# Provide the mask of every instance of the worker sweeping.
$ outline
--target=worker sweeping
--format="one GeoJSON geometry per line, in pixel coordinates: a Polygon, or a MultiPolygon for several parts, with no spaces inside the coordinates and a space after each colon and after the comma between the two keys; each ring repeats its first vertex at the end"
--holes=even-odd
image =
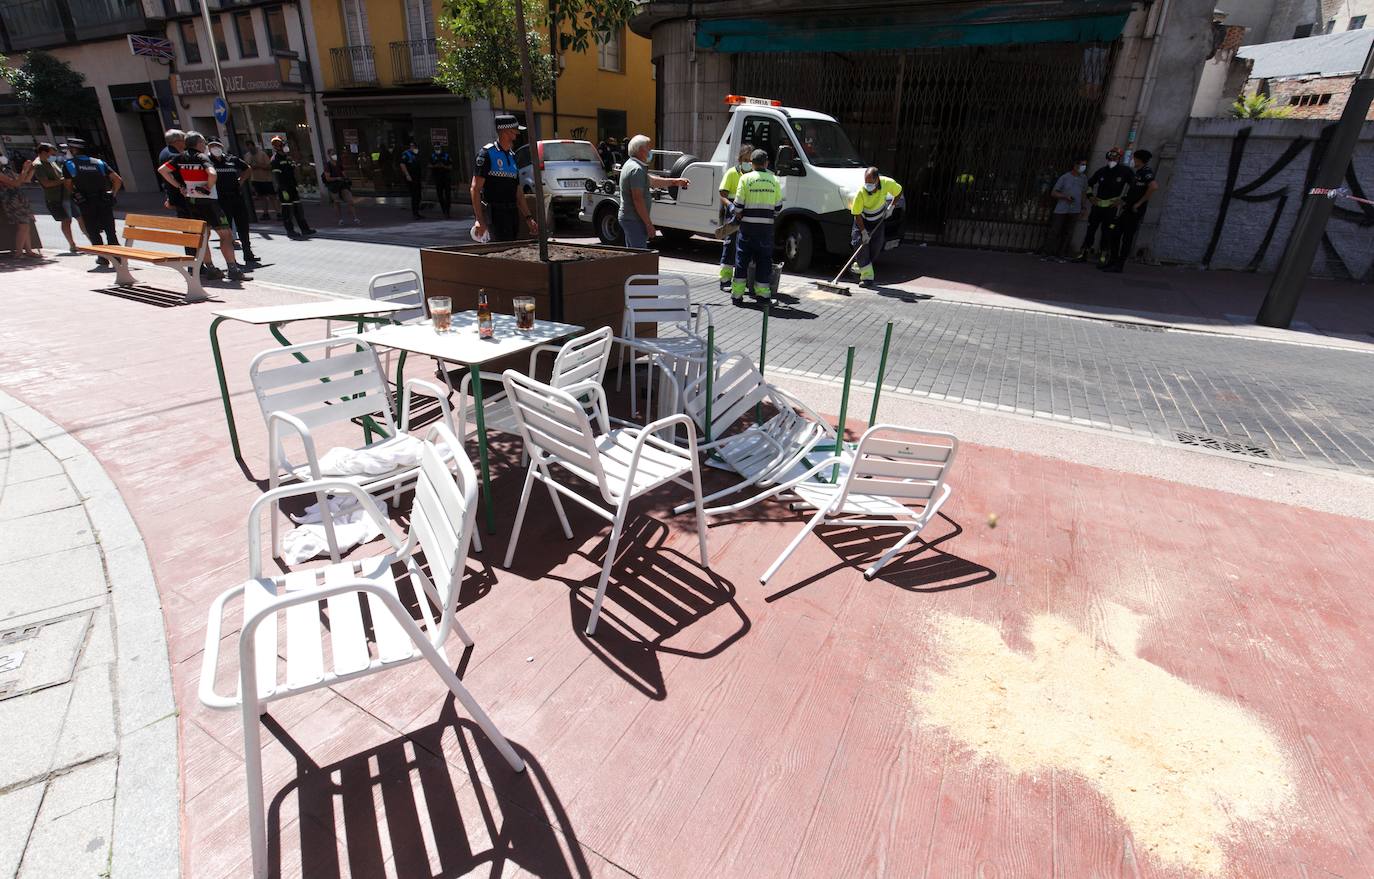
{"type": "MultiPolygon", "coordinates": [[[[733,209],[733,199],[741,177],[752,170],[752,161],[753,145],[746,143],[741,146],[737,156],[737,164],[732,166],[725,171],[719,192],[721,203],[721,222],[723,227],[730,222],[733,209]]],[[[737,230],[724,236],[719,273],[721,291],[730,289],[734,274],[738,235],[737,230]]]]}
{"type": "Polygon", "coordinates": [[[851,208],[854,219],[851,244],[858,248],[858,254],[854,262],[854,270],[858,272],[861,286],[867,288],[874,286],[875,273],[874,262],[883,249],[885,242],[885,221],[896,201],[902,194],[902,186],[891,178],[880,175],[877,167],[870,167],[866,170],[864,187],[854,196],[851,208]]]}
{"type": "Polygon", "coordinates": [[[753,294],[757,300],[771,300],[772,262],[775,222],[784,200],[780,181],[768,168],[768,153],[760,149],[751,154],[752,170],[741,177],[734,195],[733,214],[740,224],[737,235],[736,258],[731,286],[732,304],[742,305],[746,291],[749,265],[753,263],[755,272],[753,294]]]}

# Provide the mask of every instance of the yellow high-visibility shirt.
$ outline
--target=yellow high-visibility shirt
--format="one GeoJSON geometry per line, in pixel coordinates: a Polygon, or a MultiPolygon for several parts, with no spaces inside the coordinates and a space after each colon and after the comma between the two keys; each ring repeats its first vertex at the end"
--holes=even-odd
{"type": "Polygon", "coordinates": [[[737,189],[740,177],[753,167],[742,166],[737,164],[730,167],[726,170],[719,191],[728,193],[732,198],[737,189]]]}
{"type": "Polygon", "coordinates": [[[771,170],[752,170],[741,177],[732,204],[741,211],[741,224],[772,224],[782,206],[783,198],[781,183],[771,170]]]}
{"type": "Polygon", "coordinates": [[[891,178],[880,176],[877,190],[870,192],[861,188],[853,200],[851,207],[851,213],[855,216],[862,216],[865,222],[876,222],[882,220],[886,209],[887,196],[891,195],[894,199],[902,195],[903,189],[901,185],[891,178]]]}

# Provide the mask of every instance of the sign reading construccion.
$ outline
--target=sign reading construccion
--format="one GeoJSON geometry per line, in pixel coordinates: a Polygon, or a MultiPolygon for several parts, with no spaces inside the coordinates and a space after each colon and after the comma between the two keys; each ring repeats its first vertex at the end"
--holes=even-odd
{"type": "MultiPolygon", "coordinates": [[[[222,76],[225,93],[233,93],[278,90],[282,88],[279,68],[274,64],[235,68],[222,76]]],[[[217,95],[220,90],[212,72],[201,73],[193,72],[172,75],[173,91],[179,95],[217,95]]]]}

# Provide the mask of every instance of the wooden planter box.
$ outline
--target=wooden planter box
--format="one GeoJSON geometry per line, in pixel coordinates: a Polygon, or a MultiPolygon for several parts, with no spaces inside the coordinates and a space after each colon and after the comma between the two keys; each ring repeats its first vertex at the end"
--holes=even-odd
{"type": "Polygon", "coordinates": [[[519,248],[537,248],[534,242],[507,242],[424,248],[420,252],[425,297],[450,296],[454,313],[476,308],[479,289],[486,289],[493,312],[512,313],[514,296],[532,296],[536,302],[536,318],[580,325],[589,331],[606,325],[618,336],[622,331],[625,279],[636,274],[658,274],[658,253],[606,245],[550,244],[550,262],[487,255],[519,248]],[[567,258],[578,251],[599,256],[593,259],[567,258]]]}

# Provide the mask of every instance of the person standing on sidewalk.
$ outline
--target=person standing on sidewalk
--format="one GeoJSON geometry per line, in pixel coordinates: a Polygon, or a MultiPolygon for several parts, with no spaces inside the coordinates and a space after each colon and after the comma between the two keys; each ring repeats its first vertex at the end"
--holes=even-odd
{"type": "Polygon", "coordinates": [[[210,161],[217,174],[216,188],[220,210],[232,225],[242,249],[245,263],[261,262],[253,253],[251,242],[251,223],[253,212],[246,198],[243,182],[251,170],[244,160],[236,156],[227,154],[219,141],[212,141],[208,144],[210,161]]]}
{"type": "Polygon", "coordinates": [[[475,224],[472,231],[473,237],[480,240],[489,234],[491,241],[513,241],[519,236],[522,219],[532,235],[538,233],[537,222],[530,213],[528,201],[519,193],[517,161],[512,148],[519,132],[524,129],[513,114],[497,114],[494,121],[497,133],[496,141],[484,145],[477,155],[474,172],[470,185],[470,197],[475,217],[475,224]]]}
{"type": "MultiPolygon", "coordinates": [[[[203,135],[193,131],[186,134],[185,149],[171,159],[159,169],[160,176],[171,186],[176,187],[187,201],[192,217],[203,221],[217,234],[221,254],[224,258],[230,280],[241,280],[245,275],[245,269],[235,261],[234,238],[228,221],[219,208],[217,192],[218,173],[205,150],[206,142],[203,135]]],[[[210,261],[210,254],[206,253],[206,261],[210,261]]]]}
{"type": "Polygon", "coordinates": [[[23,189],[23,185],[31,181],[33,174],[33,160],[26,160],[21,170],[12,167],[8,156],[0,155],[0,220],[15,227],[12,254],[16,257],[42,258],[42,253],[31,246],[34,215],[27,195],[23,189]]]}
{"type": "Polygon", "coordinates": [[[249,139],[244,157],[251,169],[250,183],[255,196],[264,200],[264,209],[258,219],[265,221],[270,219],[270,211],[274,209],[280,214],[280,206],[277,199],[271,163],[271,155],[265,150],[259,147],[249,139]]]}
{"type": "Polygon", "coordinates": [[[407,149],[402,152],[399,161],[400,170],[409,192],[413,219],[423,219],[420,209],[422,198],[422,172],[417,144],[413,140],[408,143],[407,149]]]}
{"type": "MultiPolygon", "coordinates": [[[[720,221],[723,226],[728,225],[732,218],[734,194],[738,187],[740,177],[752,170],[753,144],[743,143],[737,153],[737,163],[725,171],[719,192],[721,204],[720,221]]],[[[730,289],[733,277],[737,251],[738,228],[736,231],[726,236],[722,248],[719,273],[720,290],[725,291],[730,289]]]]}
{"type": "MultiPolygon", "coordinates": [[[[173,210],[179,219],[193,219],[189,204],[179,189],[173,186],[169,186],[160,174],[160,168],[184,150],[186,134],[180,129],[170,129],[165,132],[165,146],[159,155],[158,164],[154,171],[158,176],[158,184],[164,195],[164,206],[173,210]]],[[[220,271],[209,261],[202,263],[200,275],[211,280],[218,280],[223,277],[220,271]]],[[[187,247],[183,249],[187,256],[193,257],[197,254],[194,248],[187,247]]]]}
{"type": "Polygon", "coordinates": [[[78,253],[72,231],[72,218],[67,208],[65,180],[65,175],[61,166],[55,159],[56,150],[51,143],[43,143],[38,146],[37,155],[33,165],[34,177],[42,188],[46,206],[51,216],[60,223],[62,232],[68,242],[70,253],[78,253]]]}
{"type": "Polygon", "coordinates": [[[651,187],[676,187],[687,189],[691,184],[684,178],[667,178],[652,174],[649,169],[652,139],[646,135],[639,134],[631,138],[628,145],[628,156],[622,165],[619,181],[620,203],[618,218],[624,232],[625,246],[640,249],[646,249],[657,233],[650,217],[651,187]]]}
{"type": "Polygon", "coordinates": [[[1089,202],[1091,206],[1087,231],[1080,253],[1074,262],[1087,262],[1093,252],[1095,240],[1100,243],[1099,262],[1105,262],[1109,243],[1110,229],[1117,218],[1122,197],[1134,177],[1130,169],[1120,164],[1121,148],[1113,146],[1106,154],[1107,163],[1095,171],[1088,180],[1088,185],[1092,192],[1089,202]],[[1101,232],[1100,240],[1095,238],[1100,228],[1101,232]]]}
{"type": "Polygon", "coordinates": [[[296,173],[297,164],[290,156],[290,148],[280,136],[273,138],[271,142],[273,152],[270,165],[284,226],[289,238],[296,239],[317,233],[309,225],[306,219],[301,201],[296,173]],[[296,229],[298,223],[300,230],[298,234],[296,229]]]}
{"type": "Polygon", "coordinates": [[[322,175],[331,203],[335,206],[339,227],[344,225],[343,208],[346,204],[351,216],[353,225],[360,225],[351,190],[351,181],[347,176],[335,150],[331,149],[324,167],[322,175]]]}
{"type": "MultiPolygon", "coordinates": [[[[120,176],[102,160],[85,155],[85,142],[72,137],[67,143],[73,157],[66,162],[64,169],[67,180],[67,191],[83,213],[87,235],[93,245],[118,244],[113,213],[115,196],[124,184],[120,176]]],[[[108,265],[107,261],[102,257],[96,261],[101,265],[108,265]]]]}
{"type": "Polygon", "coordinates": [[[1126,259],[1131,255],[1135,236],[1144,217],[1150,200],[1158,189],[1155,172],[1149,165],[1153,155],[1150,151],[1142,149],[1134,152],[1132,162],[1134,169],[1134,179],[1128,191],[1118,220],[1111,262],[1099,268],[1105,271],[1119,273],[1123,271],[1126,259]]]}
{"type": "Polygon", "coordinates": [[[731,287],[732,304],[742,306],[748,282],[748,270],[752,262],[754,269],[753,296],[762,302],[771,298],[772,265],[776,217],[781,209],[783,199],[781,183],[775,175],[767,169],[769,153],[759,148],[751,154],[752,170],[741,177],[737,186],[733,202],[733,211],[740,224],[736,253],[736,260],[731,287]]]}
{"type": "Polygon", "coordinates": [[[863,187],[855,196],[851,205],[851,212],[854,218],[850,245],[861,248],[853,266],[860,276],[860,286],[867,288],[875,285],[874,263],[884,247],[886,219],[896,200],[902,196],[903,187],[891,178],[881,176],[876,166],[866,169],[863,187]]]}
{"type": "Polygon", "coordinates": [[[436,145],[429,158],[429,167],[439,206],[445,219],[451,219],[452,183],[452,164],[451,157],[446,145],[436,145]]]}
{"type": "Polygon", "coordinates": [[[1054,204],[1050,222],[1042,252],[1042,260],[1064,261],[1068,256],[1074,223],[1084,212],[1086,203],[1087,180],[1085,173],[1087,165],[1086,158],[1076,160],[1070,170],[1059,177],[1052,188],[1051,194],[1054,204]]]}

